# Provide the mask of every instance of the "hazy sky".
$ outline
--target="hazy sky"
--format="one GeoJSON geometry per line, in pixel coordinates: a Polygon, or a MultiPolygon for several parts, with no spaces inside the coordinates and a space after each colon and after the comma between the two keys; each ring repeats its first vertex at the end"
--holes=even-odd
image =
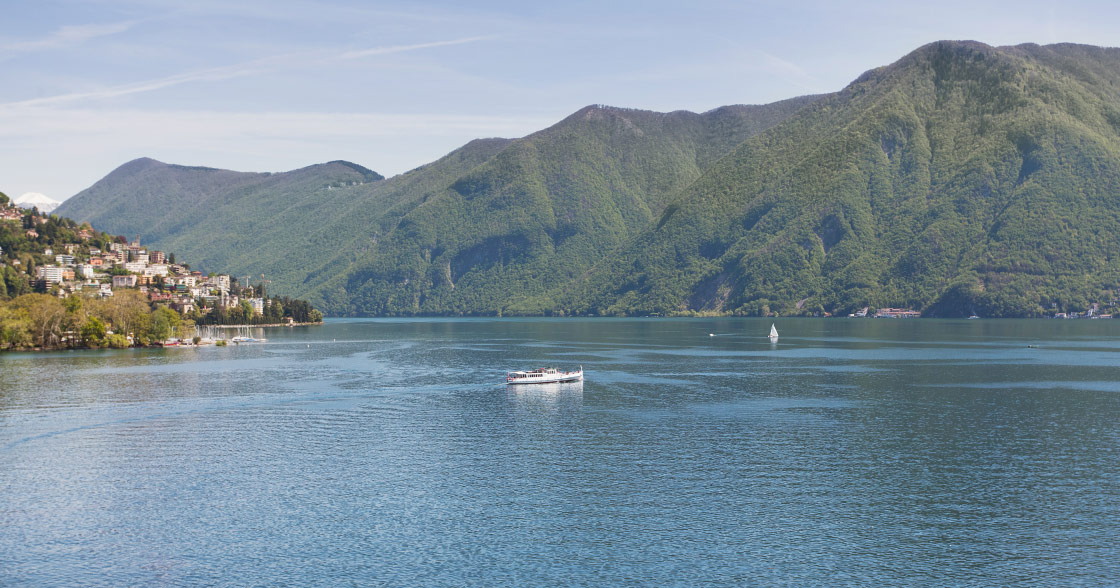
{"type": "Polygon", "coordinates": [[[1072,42],[1120,46],[1120,5],[1112,2],[956,1],[908,3],[899,1],[858,3],[777,1],[600,2],[355,2],[180,0],[0,0],[4,15],[0,47],[0,190],[14,197],[33,190],[61,200],[89,186],[123,162],[146,155],[166,162],[254,171],[282,171],[339,158],[354,161],[389,176],[441,157],[474,137],[519,137],[551,124],[583,106],[596,103],[647,109],[704,111],[725,104],[769,102],[798,95],[838,90],[864,71],[894,61],[920,45],[940,39],[971,39],[993,44],[1072,42]]]}

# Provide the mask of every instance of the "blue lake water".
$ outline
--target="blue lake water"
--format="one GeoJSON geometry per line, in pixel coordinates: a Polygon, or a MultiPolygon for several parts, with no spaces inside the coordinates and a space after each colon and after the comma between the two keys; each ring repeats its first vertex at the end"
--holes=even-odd
{"type": "Polygon", "coordinates": [[[335,320],[321,327],[262,330],[266,343],[217,348],[0,355],[0,586],[253,585],[506,586],[868,586],[905,585],[1096,586],[1120,584],[1120,321],[777,320],[782,336],[774,346],[765,337],[771,321],[744,319],[436,319],[428,320],[335,320]],[[587,370],[584,384],[506,387],[504,371],[546,365],[587,370]]]}

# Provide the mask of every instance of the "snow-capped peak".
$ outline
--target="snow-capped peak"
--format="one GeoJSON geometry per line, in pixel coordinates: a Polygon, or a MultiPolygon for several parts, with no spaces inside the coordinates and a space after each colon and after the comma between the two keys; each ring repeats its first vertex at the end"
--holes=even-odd
{"type": "Polygon", "coordinates": [[[13,203],[23,208],[28,208],[37,207],[40,212],[48,213],[52,211],[62,203],[53,199],[43,194],[35,192],[28,192],[14,199],[13,203]]]}

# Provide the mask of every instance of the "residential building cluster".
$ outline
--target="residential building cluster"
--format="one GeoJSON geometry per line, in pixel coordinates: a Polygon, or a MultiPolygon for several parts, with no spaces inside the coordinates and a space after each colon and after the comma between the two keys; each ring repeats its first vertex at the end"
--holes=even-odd
{"type": "Polygon", "coordinates": [[[243,300],[248,302],[257,314],[264,314],[266,301],[262,298],[243,297],[233,292],[231,276],[224,274],[205,275],[186,266],[171,262],[163,251],[150,250],[142,246],[138,238],[130,243],[112,243],[107,250],[68,243],[60,250],[45,249],[43,255],[53,258],[54,263],[37,266],[31,279],[33,290],[57,292],[61,298],[74,293],[89,294],[102,297],[114,296],[114,291],[124,288],[136,289],[148,295],[151,301],[164,304],[183,313],[191,313],[200,302],[205,308],[222,308],[240,305],[243,300]]]}
{"type": "Polygon", "coordinates": [[[1102,311],[1099,303],[1092,303],[1089,309],[1084,312],[1055,312],[1051,317],[1059,319],[1112,319],[1114,315],[1102,311]]]}
{"type": "MultiPolygon", "coordinates": [[[[921,318],[921,312],[910,309],[896,308],[879,308],[874,315],[875,318],[921,318]]],[[[865,317],[868,309],[862,309],[863,315],[865,317]]]]}

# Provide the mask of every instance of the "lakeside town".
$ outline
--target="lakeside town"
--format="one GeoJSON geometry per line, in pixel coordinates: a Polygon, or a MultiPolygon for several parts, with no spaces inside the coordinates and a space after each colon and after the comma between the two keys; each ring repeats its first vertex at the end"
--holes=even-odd
{"type": "Polygon", "coordinates": [[[53,215],[42,214],[36,209],[22,209],[0,196],[0,292],[0,300],[7,299],[9,308],[0,308],[0,349],[78,347],[169,345],[221,341],[210,328],[208,337],[199,336],[199,325],[290,325],[321,322],[323,316],[305,301],[267,295],[266,279],[255,285],[241,284],[233,275],[195,271],[188,264],[175,259],[175,255],[143,246],[138,235],[132,240],[99,232],[90,226],[53,215]],[[61,306],[79,318],[42,322],[52,314],[39,307],[48,304],[46,298],[68,302],[61,306]],[[143,303],[152,315],[145,321],[121,320],[119,309],[131,305],[134,318],[143,303]]]}
{"type": "MultiPolygon", "coordinates": [[[[848,316],[852,318],[862,318],[866,317],[877,318],[920,318],[923,314],[917,310],[898,308],[881,308],[872,310],[867,306],[848,316]]],[[[1043,318],[1066,319],[1113,319],[1113,314],[1102,312],[1099,303],[1092,303],[1085,312],[1056,312],[1047,315],[1043,318]]],[[[968,318],[976,319],[981,317],[973,315],[968,318]]]]}

